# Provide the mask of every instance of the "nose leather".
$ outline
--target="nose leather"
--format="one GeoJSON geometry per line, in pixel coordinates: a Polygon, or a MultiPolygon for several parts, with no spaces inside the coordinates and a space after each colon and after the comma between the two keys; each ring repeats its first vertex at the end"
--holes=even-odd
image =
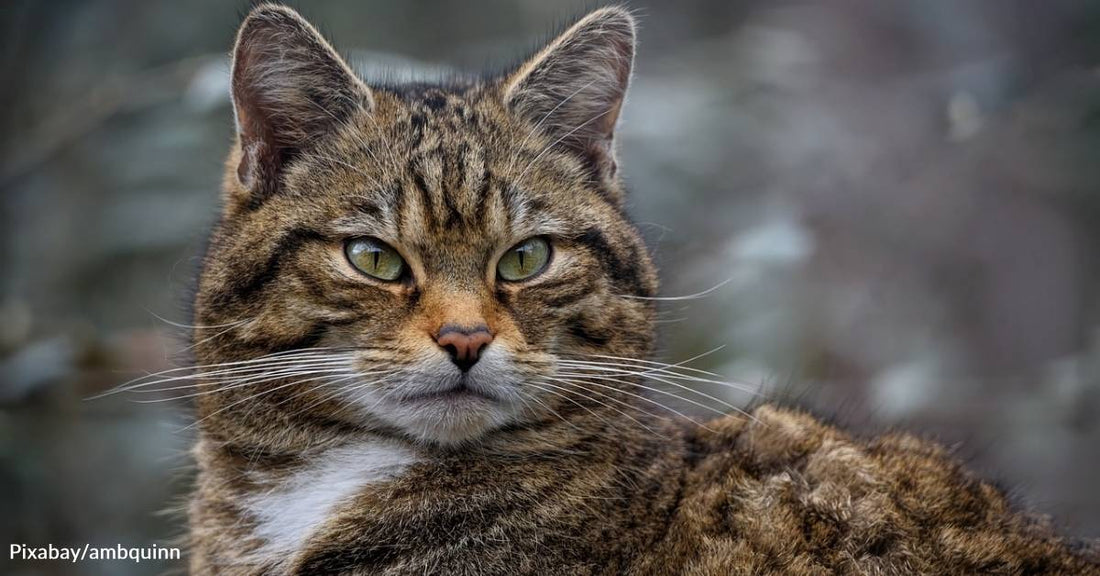
{"type": "Polygon", "coordinates": [[[455,325],[444,325],[435,336],[436,343],[449,353],[453,362],[464,372],[469,370],[478,360],[483,349],[492,342],[493,336],[486,325],[481,325],[470,327],[466,327],[455,325]]]}

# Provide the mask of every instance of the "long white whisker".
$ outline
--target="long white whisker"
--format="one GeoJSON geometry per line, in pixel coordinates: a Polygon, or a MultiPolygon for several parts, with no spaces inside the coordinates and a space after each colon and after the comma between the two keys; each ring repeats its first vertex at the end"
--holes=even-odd
{"type": "Polygon", "coordinates": [[[319,374],[342,374],[344,370],[310,370],[306,371],[298,371],[278,374],[266,374],[242,380],[226,386],[210,390],[202,390],[195,392],[150,400],[144,399],[133,399],[134,403],[153,403],[169,401],[174,401],[226,392],[231,390],[248,386],[253,386],[289,378],[319,374]]]}
{"type": "MultiPolygon", "coordinates": [[[[364,374],[354,374],[350,376],[333,381],[325,382],[320,385],[311,388],[308,392],[311,393],[323,387],[333,386],[334,390],[311,403],[296,412],[297,415],[305,412],[316,406],[335,398],[355,388],[360,388],[377,384],[385,380],[385,377],[397,371],[396,368],[388,371],[382,371],[383,377],[369,382],[357,383],[351,388],[344,386],[334,386],[335,384],[359,378],[364,374]]],[[[287,400],[276,404],[279,406],[287,400]]]]}
{"type": "MultiPolygon", "coordinates": [[[[675,409],[643,395],[609,385],[591,381],[586,379],[575,379],[567,377],[559,379],[561,382],[576,385],[588,385],[595,386],[616,391],[653,404],[678,416],[696,425],[705,429],[710,429],[706,425],[675,409]]],[[[622,380],[617,380],[617,382],[626,384],[635,385],[640,388],[667,395],[682,400],[687,400],[669,391],[662,390],[622,380]]],[[[722,411],[700,404],[704,408],[714,411],[720,414],[725,414],[722,411]]]]}
{"type": "Polygon", "coordinates": [[[558,365],[565,365],[581,367],[587,367],[591,366],[598,367],[604,366],[609,367],[615,367],[632,368],[639,371],[638,374],[659,373],[663,373],[686,377],[695,377],[689,374],[683,374],[672,369],[675,368],[715,377],[721,377],[721,375],[702,370],[668,364],[641,365],[634,363],[632,359],[625,359],[627,362],[588,361],[584,361],[569,359],[560,359],[558,365]]]}
{"type": "Polygon", "coordinates": [[[251,318],[244,319],[229,323],[212,325],[192,325],[175,322],[167,319],[150,310],[146,309],[144,310],[158,320],[172,326],[184,329],[195,330],[228,328],[239,326],[251,320],[251,318]]]}
{"type": "Polygon", "coordinates": [[[617,295],[620,297],[632,299],[655,301],[677,301],[692,300],[702,298],[712,293],[730,283],[732,278],[727,279],[708,289],[692,294],[680,296],[664,297],[642,296],[623,294],[617,295]]]}
{"type": "Polygon", "coordinates": [[[266,364],[175,376],[120,386],[99,395],[98,397],[125,392],[157,392],[198,386],[204,380],[211,381],[228,380],[253,374],[264,374],[278,370],[316,368],[347,365],[349,359],[332,358],[327,360],[303,361],[283,361],[266,364]],[[178,382],[190,381],[194,383],[177,387],[157,388],[151,387],[178,382]]]}
{"type": "Polygon", "coordinates": [[[743,392],[751,394],[760,394],[756,391],[744,384],[698,377],[693,375],[680,374],[666,369],[652,368],[641,371],[628,369],[637,367],[631,365],[610,363],[605,364],[593,363],[576,363],[561,361],[562,366],[578,369],[588,369],[624,375],[630,375],[647,377],[658,374],[666,378],[688,382],[706,383],[724,386],[743,392]]]}
{"type": "Polygon", "coordinates": [[[327,378],[330,376],[321,376],[302,380],[294,380],[267,390],[262,391],[231,403],[217,410],[177,431],[182,432],[197,426],[216,415],[242,403],[247,402],[288,387],[327,378]]]}
{"type": "MultiPolygon", "coordinates": [[[[667,440],[666,436],[658,432],[626,412],[613,406],[611,406],[593,397],[580,394],[580,395],[609,409],[613,410],[636,423],[650,432],[667,440]]],[[[555,379],[558,382],[570,384],[587,392],[600,395],[602,397],[626,406],[632,409],[637,410],[652,417],[654,415],[643,410],[636,406],[624,401],[618,399],[608,394],[585,388],[578,383],[555,379]]],[[[565,391],[570,391],[578,393],[563,386],[559,386],[547,381],[548,377],[545,377],[538,383],[545,386],[550,386],[565,391]]]]}
{"type": "MultiPolygon", "coordinates": [[[[206,370],[210,368],[222,368],[260,366],[277,361],[295,361],[324,358],[335,359],[341,356],[321,351],[310,351],[291,354],[287,352],[268,355],[248,360],[210,364],[178,367],[144,375],[130,380],[118,386],[105,394],[125,389],[131,385],[147,379],[184,372],[194,372],[206,370]]],[[[205,374],[209,374],[215,371],[206,371],[205,374]]]]}
{"type": "Polygon", "coordinates": [[[228,327],[200,340],[196,341],[190,345],[182,349],[181,352],[187,352],[203,344],[219,337],[233,330],[240,325],[236,324],[228,327]]]}
{"type": "Polygon", "coordinates": [[[187,380],[223,380],[243,374],[268,371],[290,367],[322,366],[347,363],[351,358],[326,358],[279,361],[255,365],[230,368],[212,371],[205,371],[153,380],[145,382],[140,382],[123,389],[131,390],[156,384],[187,380]]]}
{"type": "Polygon", "coordinates": [[[536,397],[527,393],[520,392],[527,396],[530,399],[540,405],[564,423],[569,425],[576,430],[581,430],[575,424],[571,422],[547,404],[536,397]]]}
{"type": "MultiPolygon", "coordinates": [[[[142,401],[138,400],[135,402],[155,402],[169,400],[176,400],[221,393],[246,386],[253,386],[267,382],[302,376],[321,374],[330,374],[334,375],[351,374],[358,376],[377,374],[381,372],[357,372],[346,366],[325,369],[297,370],[263,374],[236,381],[230,381],[229,385],[223,386],[208,390],[202,390],[197,392],[164,399],[142,401]]],[[[156,391],[178,389],[187,387],[175,387],[177,388],[162,389],[156,391]]]]}
{"type": "MultiPolygon", "coordinates": [[[[560,397],[578,406],[604,421],[605,423],[610,424],[607,420],[603,418],[587,407],[579,403],[563,393],[542,387],[548,384],[545,382],[537,383],[529,382],[530,385],[543,391],[560,397]]],[[[541,404],[555,415],[562,421],[578,431],[583,431],[571,421],[552,409],[546,403],[538,402],[541,404]]]]}
{"type": "Polygon", "coordinates": [[[135,379],[136,380],[146,377],[173,372],[239,365],[244,365],[264,362],[269,360],[289,358],[308,357],[319,355],[330,354],[336,350],[350,350],[353,348],[345,347],[333,347],[331,348],[312,348],[283,351],[245,360],[199,365],[183,366],[140,377],[135,379]]]}
{"type": "MultiPolygon", "coordinates": [[[[638,386],[652,391],[674,397],[702,408],[709,410],[718,414],[725,415],[724,411],[683,396],[668,391],[653,387],[649,387],[633,381],[588,373],[564,373],[563,375],[575,378],[587,379],[598,379],[628,385],[638,386]]],[[[752,418],[753,417],[734,405],[708,394],[669,380],[654,376],[648,374],[648,378],[667,384],[703,397],[729,409],[752,418]]],[[[637,374],[621,374],[625,375],[632,375],[637,376],[637,374]]]]}
{"type": "MultiPolygon", "coordinates": [[[[665,368],[678,367],[690,371],[714,377],[722,378],[722,375],[693,367],[685,366],[689,363],[717,352],[725,348],[725,344],[712,349],[682,361],[674,363],[670,363],[652,360],[615,356],[600,354],[586,354],[585,356],[589,357],[651,365],[665,368]]],[[[575,360],[570,357],[569,360],[575,360]]]]}

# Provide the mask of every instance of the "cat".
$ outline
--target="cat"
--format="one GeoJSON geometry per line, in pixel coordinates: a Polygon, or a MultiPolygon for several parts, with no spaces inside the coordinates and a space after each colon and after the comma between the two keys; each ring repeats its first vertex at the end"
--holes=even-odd
{"type": "Polygon", "coordinates": [[[635,20],[624,7],[601,7],[583,17],[529,59],[504,74],[400,85],[363,82],[312,26],[288,7],[257,6],[241,24],[233,54],[231,85],[237,136],[224,173],[222,212],[205,253],[195,301],[197,481],[189,506],[190,570],[194,575],[323,574],[592,574],[671,575],[786,574],[1100,574],[1095,547],[1062,539],[1042,520],[1014,510],[999,489],[970,475],[940,446],[900,433],[860,439],[798,410],[767,405],[698,423],[661,409],[646,381],[678,382],[692,375],[685,367],[654,362],[656,271],[639,233],[628,218],[614,150],[615,130],[634,64],[635,20]]]}

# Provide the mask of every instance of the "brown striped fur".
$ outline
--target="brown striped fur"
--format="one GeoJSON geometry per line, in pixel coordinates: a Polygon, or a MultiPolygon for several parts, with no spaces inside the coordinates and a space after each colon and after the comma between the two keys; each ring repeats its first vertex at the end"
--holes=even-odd
{"type": "Polygon", "coordinates": [[[244,361],[296,350],[349,350],[348,369],[368,373],[381,366],[402,376],[371,383],[381,403],[355,404],[332,383],[271,378],[258,386],[206,384],[198,398],[200,439],[194,451],[201,472],[190,508],[192,574],[695,574],[1098,574],[1094,551],[1066,544],[1044,523],[1013,511],[1000,491],[966,473],[938,446],[901,434],[858,440],[803,413],[762,406],[749,418],[731,414],[700,427],[646,410],[631,376],[596,391],[539,386],[563,358],[591,358],[595,354],[645,360],[653,345],[656,274],[640,236],[623,212],[624,192],[616,173],[613,132],[633,63],[634,23],[627,10],[609,7],[593,12],[510,74],[431,85],[364,85],[311,26],[288,8],[266,5],[255,9],[242,26],[234,54],[233,87],[239,137],[226,165],[223,217],[212,235],[196,299],[196,349],[199,365],[244,361]],[[390,476],[354,485],[290,550],[265,548],[264,513],[251,504],[293,485],[313,494],[323,481],[358,482],[341,464],[311,469],[327,455],[361,446],[388,446],[408,462],[390,476]],[[503,361],[468,376],[497,391],[535,399],[516,405],[482,399],[449,411],[437,402],[429,418],[402,403],[402,394],[450,365],[432,338],[443,325],[485,324],[503,361]],[[355,235],[377,237],[400,251],[410,273],[387,284],[356,273],[342,254],[344,242],[355,235]],[[535,234],[550,239],[554,254],[546,272],[524,283],[496,280],[494,262],[509,247],[535,234]]]}

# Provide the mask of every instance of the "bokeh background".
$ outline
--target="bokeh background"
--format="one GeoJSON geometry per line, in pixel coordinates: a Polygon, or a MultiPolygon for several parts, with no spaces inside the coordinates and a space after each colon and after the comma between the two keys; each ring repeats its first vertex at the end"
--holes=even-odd
{"type": "MultiPolygon", "coordinates": [[[[662,267],[664,296],[704,295],[662,303],[662,359],[676,361],[713,351],[693,363],[753,387],[756,395],[717,390],[738,403],[777,397],[816,409],[862,431],[902,426],[954,445],[973,468],[1009,487],[1021,502],[1049,513],[1070,535],[1100,537],[1100,7],[1087,0],[866,0],[861,1],[689,0],[632,2],[643,22],[636,74],[620,133],[621,161],[632,196],[630,205],[662,267]]],[[[133,397],[87,398],[134,376],[175,366],[186,356],[187,297],[206,231],[216,216],[221,165],[232,135],[226,55],[247,2],[117,0],[44,2],[5,0],[0,15],[0,544],[162,546],[183,530],[178,516],[160,513],[178,504],[187,487],[187,402],[137,403],[133,397]]],[[[591,5],[540,0],[466,2],[300,2],[296,7],[320,26],[368,77],[387,71],[429,78],[447,69],[496,68],[526,54],[562,22],[591,5]]],[[[173,568],[163,563],[9,563],[6,550],[0,562],[3,574],[148,574],[173,568]]]]}

